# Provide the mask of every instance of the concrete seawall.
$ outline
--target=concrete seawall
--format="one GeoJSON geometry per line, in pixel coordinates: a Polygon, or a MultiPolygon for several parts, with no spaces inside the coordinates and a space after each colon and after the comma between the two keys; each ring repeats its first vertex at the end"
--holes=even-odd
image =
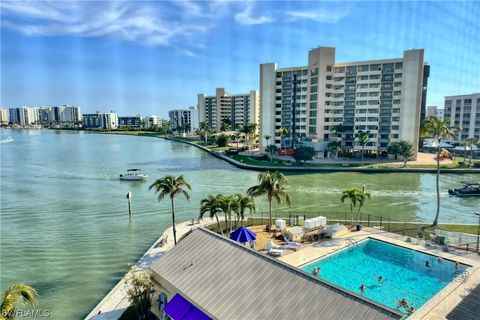
{"type": "MultiPolygon", "coordinates": [[[[369,173],[436,173],[436,169],[432,168],[369,168],[347,167],[305,167],[293,166],[289,167],[267,166],[258,166],[241,163],[219,152],[212,150],[189,141],[168,137],[161,137],[164,139],[188,144],[194,146],[203,150],[218,158],[219,158],[239,168],[248,170],[261,171],[272,171],[277,170],[287,172],[346,172],[369,173]]],[[[473,174],[480,174],[480,169],[441,169],[442,173],[473,174]]]]}

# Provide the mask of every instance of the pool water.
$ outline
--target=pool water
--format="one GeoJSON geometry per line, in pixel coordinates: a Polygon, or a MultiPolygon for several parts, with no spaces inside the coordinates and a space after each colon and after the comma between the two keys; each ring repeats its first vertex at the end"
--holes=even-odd
{"type": "Polygon", "coordinates": [[[352,246],[339,252],[316,261],[302,267],[304,271],[311,273],[315,267],[320,267],[320,278],[392,308],[397,309],[406,314],[406,309],[397,306],[398,300],[405,298],[410,306],[411,304],[417,310],[438,292],[450,283],[454,278],[466,270],[467,265],[459,265],[457,269],[454,262],[447,260],[438,261],[437,257],[376,240],[369,239],[360,243],[356,246],[352,246]],[[383,282],[379,283],[377,276],[383,276],[383,282]],[[361,292],[360,287],[364,283],[366,291],[361,292]],[[426,267],[426,260],[430,263],[431,267],[426,267]]]}

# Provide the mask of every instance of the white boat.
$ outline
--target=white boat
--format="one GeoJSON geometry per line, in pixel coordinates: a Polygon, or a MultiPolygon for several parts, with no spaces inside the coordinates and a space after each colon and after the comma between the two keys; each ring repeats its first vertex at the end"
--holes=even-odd
{"type": "Polygon", "coordinates": [[[137,181],[146,180],[148,177],[148,175],[144,174],[141,169],[128,169],[126,173],[127,174],[120,174],[120,180],[137,181]]]}
{"type": "Polygon", "coordinates": [[[12,139],[9,135],[6,139],[2,140],[1,141],[2,145],[4,143],[10,143],[14,141],[13,138],[12,139]]]}

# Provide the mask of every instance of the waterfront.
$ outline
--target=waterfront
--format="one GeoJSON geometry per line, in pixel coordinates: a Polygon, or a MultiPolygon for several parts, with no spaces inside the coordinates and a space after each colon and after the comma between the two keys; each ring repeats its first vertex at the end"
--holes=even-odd
{"type": "MultiPolygon", "coordinates": [[[[37,288],[41,295],[41,306],[52,310],[53,319],[77,319],[88,313],[91,307],[120,279],[128,264],[135,262],[170,223],[169,202],[159,204],[147,187],[157,177],[167,174],[184,174],[193,186],[191,202],[176,201],[178,222],[197,216],[199,200],[211,193],[229,193],[242,192],[255,183],[257,173],[238,169],[192,146],[154,138],[90,134],[85,132],[40,130],[3,130],[1,140],[11,135],[13,142],[1,145],[1,289],[13,282],[25,282],[37,288]],[[130,167],[140,167],[151,177],[147,183],[120,182],[116,177],[130,167]],[[128,190],[133,192],[132,206],[133,218],[129,223],[125,194],[128,190]]],[[[320,173],[316,174],[288,174],[293,211],[346,211],[349,207],[339,202],[340,192],[346,188],[365,184],[375,198],[365,206],[364,212],[400,219],[430,220],[435,208],[434,174],[403,174],[320,173]]],[[[474,181],[479,175],[443,175],[442,180],[442,222],[471,223],[477,221],[472,213],[479,200],[447,196],[447,189],[458,185],[462,181],[474,181]]],[[[267,209],[264,201],[256,200],[260,211],[267,209]]]]}

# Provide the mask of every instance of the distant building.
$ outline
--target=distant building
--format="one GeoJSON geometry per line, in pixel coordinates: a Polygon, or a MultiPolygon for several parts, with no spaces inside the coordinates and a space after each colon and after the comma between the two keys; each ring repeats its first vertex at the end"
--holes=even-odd
{"type": "Polygon", "coordinates": [[[9,115],[10,123],[14,124],[18,124],[22,126],[30,125],[35,123],[39,121],[39,109],[37,108],[32,108],[24,106],[23,106],[19,108],[10,108],[9,111],[9,115]]]}
{"type": "Polygon", "coordinates": [[[458,137],[460,142],[463,142],[466,138],[475,137],[480,139],[480,93],[469,94],[452,96],[446,96],[445,99],[444,115],[445,119],[450,118],[450,125],[454,126],[458,126],[462,128],[462,130],[458,137]]]}
{"type": "Polygon", "coordinates": [[[159,116],[153,115],[149,115],[151,116],[145,116],[144,119],[145,127],[150,128],[157,126],[163,126],[164,122],[169,122],[167,121],[166,121],[159,116]]]}
{"type": "Polygon", "coordinates": [[[140,128],[142,125],[143,118],[140,116],[122,116],[118,117],[118,125],[121,126],[131,127],[136,128],[140,128]]]}
{"type": "Polygon", "coordinates": [[[8,124],[9,122],[9,113],[6,109],[0,108],[0,124],[8,124]]]}
{"type": "Polygon", "coordinates": [[[438,117],[438,118],[443,120],[444,116],[444,109],[441,109],[436,106],[429,106],[427,107],[426,108],[426,116],[433,116],[438,117]]]}
{"type": "Polygon", "coordinates": [[[82,121],[82,116],[81,112],[80,107],[76,106],[73,106],[65,105],[60,107],[56,107],[54,108],[58,108],[58,112],[59,116],[57,122],[64,123],[78,123],[82,121]]]}
{"type": "Polygon", "coordinates": [[[204,94],[198,94],[198,108],[199,122],[208,122],[213,130],[220,130],[222,123],[226,122],[232,130],[238,128],[248,123],[254,123],[258,124],[259,120],[259,92],[253,90],[248,93],[238,94],[230,94],[226,92],[224,88],[217,88],[215,96],[207,96],[204,94]]]}
{"type": "Polygon", "coordinates": [[[98,112],[94,114],[83,114],[83,127],[87,129],[118,129],[118,117],[117,113],[113,112],[105,113],[98,112]]]}
{"type": "Polygon", "coordinates": [[[441,108],[437,109],[437,117],[442,120],[444,120],[444,109],[439,109],[441,108]]]}
{"type": "MultiPolygon", "coordinates": [[[[372,153],[383,153],[391,142],[403,140],[411,141],[416,152],[418,146],[420,123],[425,114],[425,100],[429,67],[424,61],[424,50],[405,50],[402,57],[389,59],[338,63],[335,59],[335,47],[319,47],[308,52],[308,66],[280,68],[274,63],[260,64],[260,136],[269,135],[273,137],[270,141],[279,146],[291,147],[294,142],[309,142],[317,144],[321,147],[316,153],[316,157],[325,157],[328,152],[328,142],[333,141],[340,141],[345,149],[356,151],[362,149],[354,135],[360,131],[370,131],[370,140],[365,147],[366,151],[372,153]],[[280,133],[281,128],[288,128],[288,134],[282,137],[280,133]],[[339,126],[343,127],[341,134],[335,131],[339,126]]],[[[260,138],[261,148],[265,148],[265,140],[260,138]]]]}
{"type": "Polygon", "coordinates": [[[175,109],[169,111],[169,120],[172,131],[177,133],[182,132],[192,132],[198,128],[198,116],[196,115],[197,111],[195,107],[190,107],[187,109],[175,109]]]}

